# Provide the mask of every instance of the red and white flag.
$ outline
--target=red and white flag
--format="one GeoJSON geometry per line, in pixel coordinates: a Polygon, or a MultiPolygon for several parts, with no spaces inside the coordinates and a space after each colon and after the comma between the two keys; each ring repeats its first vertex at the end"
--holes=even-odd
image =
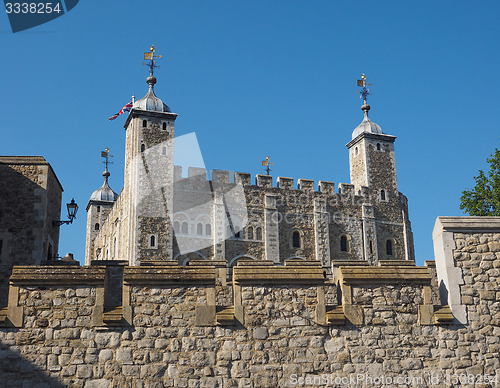
{"type": "Polygon", "coordinates": [[[131,109],[133,105],[133,100],[132,100],[124,106],[118,113],[108,118],[109,120],[113,120],[117,118],[120,115],[126,112],[130,112],[131,109]]]}

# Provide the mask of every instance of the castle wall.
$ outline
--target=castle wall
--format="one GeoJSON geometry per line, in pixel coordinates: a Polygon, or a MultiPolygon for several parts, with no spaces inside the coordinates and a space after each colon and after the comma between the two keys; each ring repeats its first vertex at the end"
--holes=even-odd
{"type": "Polygon", "coordinates": [[[35,156],[0,156],[0,163],[0,294],[0,308],[7,304],[7,280],[13,265],[38,265],[50,255],[52,260],[58,252],[59,228],[52,225],[53,221],[60,220],[62,187],[48,162],[43,157],[35,156]]]}
{"type": "MultiPolygon", "coordinates": [[[[232,278],[226,279],[224,264],[199,261],[185,268],[170,262],[163,266],[123,267],[122,312],[107,311],[104,300],[113,289],[106,289],[106,278],[110,268],[95,266],[78,268],[36,267],[16,267],[11,279],[10,318],[18,327],[0,327],[0,369],[4,386],[19,387],[50,380],[77,387],[141,386],[216,387],[318,386],[317,379],[355,378],[351,386],[369,387],[375,384],[367,379],[407,379],[397,385],[418,386],[477,385],[500,374],[500,290],[500,219],[488,219],[481,225],[470,216],[452,220],[438,220],[435,230],[436,263],[428,261],[426,267],[382,261],[379,266],[345,265],[334,267],[333,278],[324,278],[321,262],[291,261],[279,267],[270,262],[242,262],[234,267],[232,278]],[[465,322],[459,322],[462,306],[465,322]],[[448,301],[456,317],[451,317],[448,301]],[[119,322],[112,314],[122,314],[119,322]]],[[[491,387],[499,386],[493,381],[488,381],[491,387]]]]}

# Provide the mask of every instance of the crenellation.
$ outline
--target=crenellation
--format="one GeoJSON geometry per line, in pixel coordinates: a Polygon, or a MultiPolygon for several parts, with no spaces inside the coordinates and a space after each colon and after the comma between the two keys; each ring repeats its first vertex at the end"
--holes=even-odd
{"type": "Polygon", "coordinates": [[[277,180],[277,187],[284,190],[290,190],[294,189],[294,182],[293,178],[283,177],[278,177],[277,180]]]}
{"type": "Polygon", "coordinates": [[[202,181],[206,181],[207,179],[207,172],[205,168],[193,167],[189,167],[188,170],[188,178],[196,179],[197,180],[202,181]]]}
{"type": "Polygon", "coordinates": [[[251,184],[251,173],[235,172],[234,179],[235,183],[240,183],[244,186],[250,186],[251,184]]]}
{"type": "Polygon", "coordinates": [[[273,180],[272,176],[266,175],[257,174],[255,180],[257,186],[264,188],[272,188],[273,186],[273,180]]]}
{"type": "Polygon", "coordinates": [[[298,191],[299,190],[301,190],[305,192],[314,192],[314,182],[313,180],[305,179],[298,179],[297,184],[298,191]]]}
{"type": "Polygon", "coordinates": [[[229,171],[227,170],[212,170],[211,175],[213,184],[220,185],[229,183],[229,171]]]}
{"type": "Polygon", "coordinates": [[[318,191],[327,195],[334,195],[335,193],[335,184],[334,182],[326,181],[319,181],[318,186],[318,191]]]}

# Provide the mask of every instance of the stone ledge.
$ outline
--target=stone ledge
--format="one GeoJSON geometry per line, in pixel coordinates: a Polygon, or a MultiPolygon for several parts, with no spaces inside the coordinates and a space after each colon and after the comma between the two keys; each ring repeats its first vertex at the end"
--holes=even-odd
{"type": "Polygon", "coordinates": [[[436,220],[433,235],[434,239],[441,231],[441,230],[453,232],[468,232],[472,233],[500,231],[500,217],[488,217],[470,216],[464,217],[460,216],[454,217],[448,216],[450,217],[438,217],[436,220]]]}
{"type": "Polygon", "coordinates": [[[382,267],[350,266],[352,267],[339,267],[338,281],[344,284],[369,285],[370,284],[396,284],[400,282],[425,285],[430,285],[432,277],[427,267],[402,266],[382,267]]]}
{"type": "Polygon", "coordinates": [[[215,285],[216,279],[216,270],[214,265],[200,266],[173,266],[167,266],[124,267],[123,284],[135,285],[177,285],[181,286],[187,284],[196,284],[215,285]]]}
{"type": "Polygon", "coordinates": [[[12,272],[10,279],[10,283],[14,285],[44,286],[49,285],[73,286],[90,285],[100,285],[104,284],[106,269],[105,267],[86,267],[64,266],[14,266],[12,272]]]}
{"type": "Polygon", "coordinates": [[[295,264],[284,266],[270,266],[266,264],[260,265],[256,261],[252,266],[247,263],[243,266],[237,266],[233,267],[233,281],[239,284],[243,283],[248,284],[267,283],[278,284],[276,283],[307,284],[323,284],[326,280],[322,266],[316,261],[311,261],[310,264],[293,265],[295,264]]]}
{"type": "Polygon", "coordinates": [[[416,265],[414,261],[412,260],[399,259],[395,259],[393,260],[379,260],[379,266],[387,267],[388,266],[408,266],[415,267],[416,265]]]}

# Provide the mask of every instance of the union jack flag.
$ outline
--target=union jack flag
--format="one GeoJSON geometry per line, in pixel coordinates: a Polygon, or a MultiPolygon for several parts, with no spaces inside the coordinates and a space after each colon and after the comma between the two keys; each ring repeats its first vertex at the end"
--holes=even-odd
{"type": "Polygon", "coordinates": [[[113,120],[117,118],[120,115],[126,112],[130,112],[131,109],[133,105],[133,100],[132,100],[124,106],[118,113],[108,118],[109,120],[113,120]]]}

